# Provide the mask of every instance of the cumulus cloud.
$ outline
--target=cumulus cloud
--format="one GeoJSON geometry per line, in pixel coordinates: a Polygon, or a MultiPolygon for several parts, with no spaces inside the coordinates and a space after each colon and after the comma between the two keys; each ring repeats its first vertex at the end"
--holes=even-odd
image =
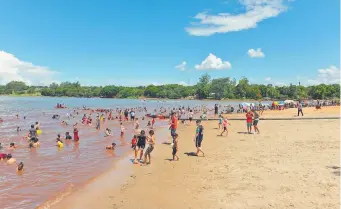
{"type": "Polygon", "coordinates": [[[270,81],[271,79],[271,77],[266,77],[265,79],[266,81],[270,81]]]}
{"type": "Polygon", "coordinates": [[[186,70],[186,65],[187,65],[186,61],[183,61],[182,63],[174,67],[177,69],[181,70],[182,71],[186,70]]]}
{"type": "Polygon", "coordinates": [[[215,15],[204,12],[199,13],[193,18],[198,21],[191,24],[193,25],[184,29],[191,35],[198,36],[208,36],[212,35],[216,33],[225,33],[238,31],[245,30],[252,28],[256,28],[258,23],[266,19],[270,18],[275,17],[287,10],[287,6],[285,4],[286,0],[238,0],[245,8],[245,12],[237,14],[221,13],[215,15]]]}
{"type": "Polygon", "coordinates": [[[54,77],[58,72],[50,70],[46,67],[34,65],[34,64],[20,60],[12,54],[8,53],[4,51],[0,51],[0,84],[5,84],[11,81],[22,81],[29,85],[46,85],[55,82],[54,77]]]}
{"type": "Polygon", "coordinates": [[[308,82],[311,84],[323,84],[321,83],[328,84],[335,84],[340,83],[340,69],[337,67],[332,65],[328,68],[324,69],[318,69],[318,73],[316,78],[314,79],[308,79],[308,82]]]}
{"type": "Polygon", "coordinates": [[[214,55],[215,54],[210,53],[206,59],[202,61],[200,65],[195,65],[195,69],[200,70],[218,70],[229,69],[232,67],[230,63],[231,62],[225,61],[221,61],[223,60],[219,58],[214,55]]]}
{"type": "Polygon", "coordinates": [[[262,51],[261,48],[259,48],[255,50],[253,49],[249,49],[248,52],[249,57],[254,58],[261,58],[265,57],[265,55],[262,51]]]}

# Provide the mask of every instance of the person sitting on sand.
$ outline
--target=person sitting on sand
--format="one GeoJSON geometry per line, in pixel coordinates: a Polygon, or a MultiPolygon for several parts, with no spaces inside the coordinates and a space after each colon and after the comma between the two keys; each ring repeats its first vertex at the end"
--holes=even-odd
{"type": "Polygon", "coordinates": [[[60,148],[63,148],[64,145],[60,138],[60,136],[59,134],[59,138],[56,139],[56,144],[57,142],[56,146],[60,148]]]}
{"type": "Polygon", "coordinates": [[[104,137],[112,136],[112,133],[110,129],[108,128],[106,128],[105,132],[105,136],[104,137]]]}
{"type": "Polygon", "coordinates": [[[20,162],[17,167],[17,172],[21,172],[24,171],[24,166],[23,162],[20,162]]]}
{"type": "Polygon", "coordinates": [[[202,152],[201,146],[203,139],[203,131],[204,129],[202,125],[201,124],[201,120],[197,120],[196,123],[197,125],[195,137],[194,141],[197,149],[196,154],[196,156],[198,156],[200,151],[205,157],[205,155],[203,151],[202,152]]]}
{"type": "Polygon", "coordinates": [[[144,156],[144,164],[151,164],[151,155],[150,155],[153,150],[154,150],[155,142],[155,138],[154,131],[152,130],[149,131],[149,136],[147,136],[147,140],[148,146],[144,156]],[[147,163],[147,160],[149,157],[149,161],[147,163]]]}
{"type": "Polygon", "coordinates": [[[106,146],[106,149],[109,150],[115,150],[116,144],[117,143],[113,143],[109,146],[106,146]]]}
{"type": "Polygon", "coordinates": [[[175,161],[175,158],[177,162],[179,159],[178,155],[177,157],[178,147],[178,135],[179,134],[175,133],[174,138],[174,143],[172,149],[172,151],[173,161],[175,161]]]}
{"type": "Polygon", "coordinates": [[[12,164],[16,162],[16,159],[11,157],[13,156],[10,154],[9,153],[6,157],[6,163],[8,164],[12,164]]]}

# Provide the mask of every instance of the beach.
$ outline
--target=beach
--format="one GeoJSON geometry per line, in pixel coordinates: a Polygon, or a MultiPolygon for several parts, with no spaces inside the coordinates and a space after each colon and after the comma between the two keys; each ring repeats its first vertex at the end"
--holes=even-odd
{"type": "MultiPolygon", "coordinates": [[[[340,145],[339,141],[340,131],[340,119],[321,120],[261,120],[259,124],[260,134],[245,134],[246,130],[245,121],[230,121],[229,133],[228,137],[217,136],[220,132],[217,121],[203,121],[204,131],[204,140],[202,146],[206,156],[198,157],[187,155],[195,150],[193,139],[195,131],[195,124],[187,126],[180,124],[178,129],[179,137],[179,162],[171,161],[171,145],[157,144],[155,149],[152,153],[152,164],[147,166],[133,165],[127,158],[122,168],[127,165],[133,169],[119,179],[110,179],[110,173],[99,177],[83,188],[66,197],[52,208],[64,209],[111,208],[146,208],[155,209],[165,208],[232,208],[236,209],[253,208],[340,208],[340,145]]],[[[305,116],[317,117],[336,116],[340,115],[339,107],[324,107],[321,111],[317,111],[312,108],[304,108],[305,116]]],[[[297,113],[297,109],[289,109],[282,111],[265,111],[262,117],[283,117],[294,118],[297,113]]],[[[114,167],[111,172],[119,172],[120,167],[114,167]]]]}

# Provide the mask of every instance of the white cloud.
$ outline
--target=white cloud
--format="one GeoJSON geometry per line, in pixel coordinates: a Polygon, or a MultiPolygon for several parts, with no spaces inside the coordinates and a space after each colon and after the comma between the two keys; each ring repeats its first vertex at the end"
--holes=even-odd
{"type": "Polygon", "coordinates": [[[269,77],[265,78],[266,81],[270,81],[271,79],[271,77],[269,77]]]}
{"type": "Polygon", "coordinates": [[[288,0],[239,0],[241,4],[246,8],[244,13],[235,14],[221,13],[215,15],[211,15],[204,12],[198,13],[194,18],[200,22],[192,23],[192,26],[185,28],[187,32],[191,35],[198,36],[208,36],[212,35],[216,33],[225,33],[238,31],[245,30],[252,28],[256,28],[258,23],[266,19],[277,16],[281,13],[287,11],[287,6],[283,3],[288,0]]]}
{"type": "Polygon", "coordinates": [[[182,63],[174,67],[177,69],[181,70],[182,71],[186,70],[186,65],[187,65],[186,61],[183,61],[182,63]]]}
{"type": "Polygon", "coordinates": [[[186,82],[182,81],[181,81],[178,83],[179,85],[188,86],[188,84],[186,82]]]}
{"type": "Polygon", "coordinates": [[[34,65],[31,63],[20,60],[12,54],[2,51],[0,51],[0,84],[5,84],[11,81],[22,81],[29,85],[46,85],[55,82],[54,77],[57,73],[57,72],[50,70],[46,67],[38,66],[34,65]]]}
{"type": "Polygon", "coordinates": [[[214,55],[215,54],[210,53],[207,58],[203,61],[202,61],[200,65],[195,65],[195,69],[200,70],[218,70],[229,69],[232,67],[230,63],[227,61],[223,61],[219,58],[214,55]]]}
{"type": "Polygon", "coordinates": [[[323,69],[318,69],[318,74],[316,78],[317,79],[308,79],[308,82],[311,84],[323,84],[321,83],[328,84],[333,84],[340,83],[340,69],[335,66],[330,66],[329,68],[323,69]]]}
{"type": "Polygon", "coordinates": [[[249,57],[254,58],[261,58],[265,57],[264,53],[262,52],[261,48],[259,48],[255,50],[253,49],[249,49],[248,52],[249,57]]]}

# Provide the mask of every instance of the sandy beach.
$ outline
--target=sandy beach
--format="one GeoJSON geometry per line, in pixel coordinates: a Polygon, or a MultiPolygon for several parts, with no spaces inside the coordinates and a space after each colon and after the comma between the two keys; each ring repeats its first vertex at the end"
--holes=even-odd
{"type": "MultiPolygon", "coordinates": [[[[185,154],[196,151],[193,140],[195,129],[195,123],[189,126],[179,125],[179,153],[180,161],[176,162],[171,161],[171,145],[158,144],[152,154],[152,165],[144,166],[130,164],[129,158],[125,159],[125,163],[114,168],[111,172],[119,172],[126,171],[125,175],[119,175],[120,179],[112,179],[110,173],[104,175],[94,180],[82,189],[68,196],[51,208],[66,209],[117,209],[145,208],[152,209],[191,208],[209,208],[258,209],[275,208],[279,209],[290,208],[321,208],[328,209],[340,207],[340,120],[297,120],[277,121],[266,120],[259,123],[261,134],[245,134],[246,126],[244,121],[231,121],[228,137],[217,136],[219,132],[217,121],[203,121],[205,130],[203,145],[206,157],[196,157],[185,154]]],[[[340,116],[339,107],[325,107],[318,112],[312,108],[304,108],[305,115],[314,117],[335,116],[340,116]]],[[[282,111],[270,111],[264,112],[263,117],[293,117],[297,113],[295,108],[282,111]]]]}

